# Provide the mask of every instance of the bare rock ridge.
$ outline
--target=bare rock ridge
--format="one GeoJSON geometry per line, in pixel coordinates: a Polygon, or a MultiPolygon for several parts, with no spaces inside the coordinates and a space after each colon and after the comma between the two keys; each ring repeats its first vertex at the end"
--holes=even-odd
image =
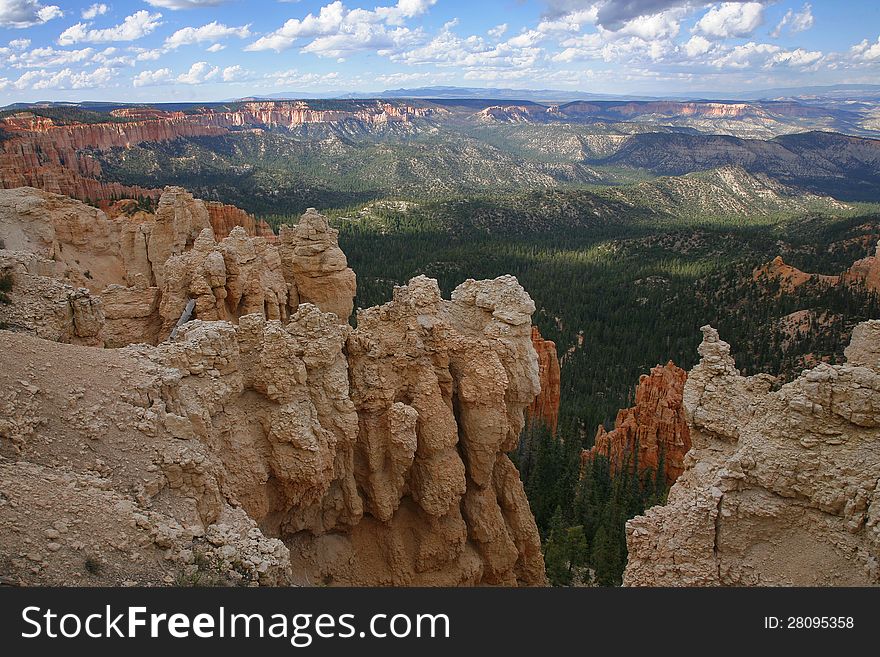
{"type": "Polygon", "coordinates": [[[768,263],[756,269],[753,273],[753,278],[757,279],[763,276],[779,282],[781,292],[792,292],[798,287],[810,281],[815,281],[831,285],[842,283],[851,285],[856,284],[864,285],[868,290],[880,292],[880,243],[878,243],[874,254],[858,260],[845,272],[841,275],[827,275],[804,272],[784,262],[782,257],[778,256],[768,263]]]}
{"type": "Polygon", "coordinates": [[[690,430],[687,423],[683,403],[683,395],[687,373],[670,362],[665,365],[653,367],[649,375],[642,375],[636,389],[635,406],[619,410],[613,431],[607,432],[602,424],[598,427],[593,448],[584,451],[582,458],[586,460],[594,459],[598,454],[607,457],[613,471],[637,467],[640,473],[649,469],[656,472],[661,468],[667,485],[671,485],[683,472],[685,456],[691,448],[690,430]]]}
{"type": "Polygon", "coordinates": [[[540,385],[538,361],[531,339],[532,300],[511,275],[488,281],[465,281],[444,301],[436,281],[421,276],[396,289],[391,303],[359,311],[357,330],[347,324],[356,282],[325,218],[311,210],[274,245],[238,226],[218,240],[205,205],[182,190],[166,189],[154,219],[145,224],[110,218],[91,207],[35,189],[0,192],[0,272],[12,274],[11,303],[0,305],[3,345],[0,361],[0,550],[10,555],[8,577],[21,584],[158,584],[181,583],[442,585],[483,584],[533,585],[546,583],[538,533],[518,473],[505,453],[514,447],[540,385]],[[188,300],[195,300],[196,319],[180,326],[174,340],[104,349],[91,347],[149,329],[160,339],[188,300]]]}
{"type": "Polygon", "coordinates": [[[302,299],[338,315],[340,322],[347,322],[355,292],[355,276],[338,246],[337,231],[328,226],[325,219],[313,211],[305,214],[301,224],[278,241],[248,234],[247,227],[236,223],[249,217],[226,205],[219,209],[196,198],[181,188],[167,187],[160,198],[155,214],[111,217],[100,210],[70,198],[29,188],[0,190],[0,237],[9,251],[26,252],[48,262],[26,269],[18,256],[16,267],[31,277],[40,275],[58,280],[19,282],[15,294],[22,291],[32,306],[37,298],[47,308],[21,313],[22,304],[0,307],[0,321],[10,312],[18,315],[4,319],[19,328],[30,328],[42,336],[71,334],[67,341],[110,346],[115,347],[137,342],[155,343],[169,334],[189,299],[196,299],[196,318],[237,322],[242,315],[254,313],[286,321],[302,299]],[[79,335],[62,313],[49,333],[32,325],[47,326],[57,301],[69,293],[55,293],[53,302],[26,292],[33,285],[58,286],[60,281],[74,288],[81,299],[85,293],[101,308],[101,318],[88,336],[79,335]],[[228,234],[216,233],[213,226],[222,229],[234,225],[228,234]]]}
{"type": "Polygon", "coordinates": [[[552,341],[543,339],[537,327],[533,326],[531,335],[532,343],[538,357],[540,385],[540,391],[528,408],[528,417],[530,422],[540,422],[549,428],[552,433],[556,434],[559,416],[561,376],[560,363],[557,353],[556,344],[552,341]]]}
{"type": "Polygon", "coordinates": [[[847,363],[840,365],[821,364],[772,393],[770,375],[741,376],[730,354],[730,348],[710,326],[703,327],[704,340],[698,349],[702,360],[688,375],[683,399],[693,446],[685,460],[685,470],[671,489],[667,506],[657,506],[626,523],[629,557],[623,584],[632,586],[727,585],[880,585],[880,486],[880,321],[872,320],[856,326],[846,351],[847,363]]]}

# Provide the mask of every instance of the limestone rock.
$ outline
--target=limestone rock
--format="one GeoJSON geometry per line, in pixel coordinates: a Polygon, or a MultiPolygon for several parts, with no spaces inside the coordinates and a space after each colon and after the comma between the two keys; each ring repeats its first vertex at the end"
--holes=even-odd
{"type": "Polygon", "coordinates": [[[821,364],[772,393],[768,375],[745,378],[737,372],[728,347],[711,327],[705,327],[700,362],[690,373],[685,387],[684,404],[694,446],[686,457],[685,470],[670,491],[668,505],[654,507],[627,523],[629,558],[624,577],[625,585],[880,585],[880,533],[877,510],[880,505],[880,372],[877,359],[879,322],[875,320],[855,327],[846,365],[821,364]]]}
{"type": "Polygon", "coordinates": [[[303,214],[295,227],[282,226],[278,238],[284,278],[295,287],[300,303],[315,303],[322,311],[335,313],[341,322],[346,323],[352,311],[356,287],[355,273],[347,265],[347,259],[338,245],[338,231],[330,227],[326,218],[311,207],[303,214]]]}
{"type": "Polygon", "coordinates": [[[208,211],[203,201],[196,199],[182,188],[176,187],[167,187],[160,198],[153,225],[147,244],[147,256],[151,265],[154,279],[158,287],[162,287],[164,282],[164,269],[166,261],[172,256],[178,255],[192,247],[197,237],[206,229],[211,231],[208,211]]]}
{"type": "Polygon", "coordinates": [[[683,404],[683,394],[687,373],[670,362],[665,365],[652,368],[650,374],[641,376],[636,391],[634,407],[619,410],[613,431],[608,432],[600,424],[592,449],[584,451],[583,458],[592,460],[598,455],[606,456],[613,470],[618,471],[626,467],[631,468],[638,464],[639,473],[649,470],[656,473],[661,466],[666,485],[671,485],[684,470],[684,458],[691,447],[690,431],[685,416],[683,404]]]}
{"type": "Polygon", "coordinates": [[[560,363],[557,353],[556,345],[553,341],[545,340],[536,326],[533,325],[531,339],[538,358],[539,367],[540,391],[528,408],[528,417],[530,422],[539,422],[548,427],[554,435],[557,431],[560,397],[561,376],[560,363]]]}
{"type": "Polygon", "coordinates": [[[56,263],[33,254],[16,251],[0,250],[0,276],[11,276],[12,290],[8,294],[11,303],[0,305],[0,322],[9,329],[33,334],[44,339],[67,343],[97,346],[104,346],[104,329],[105,319],[101,299],[91,294],[88,289],[74,287],[50,275],[56,269],[56,263]]]}

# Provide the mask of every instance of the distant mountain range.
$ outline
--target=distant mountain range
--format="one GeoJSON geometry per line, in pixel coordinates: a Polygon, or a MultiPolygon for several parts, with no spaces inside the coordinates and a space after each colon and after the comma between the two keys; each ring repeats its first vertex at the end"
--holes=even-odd
{"type": "Polygon", "coordinates": [[[526,89],[438,86],[390,89],[370,92],[334,91],[320,94],[293,91],[247,97],[247,100],[266,99],[272,100],[320,98],[349,98],[353,99],[376,98],[524,100],[539,102],[567,102],[577,100],[654,100],[665,99],[688,100],[736,100],[805,99],[818,97],[832,99],[880,99],[880,85],[866,84],[840,84],[836,85],[762,89],[752,91],[730,92],[715,91],[681,92],[654,95],[612,94],[552,89],[526,89]]]}

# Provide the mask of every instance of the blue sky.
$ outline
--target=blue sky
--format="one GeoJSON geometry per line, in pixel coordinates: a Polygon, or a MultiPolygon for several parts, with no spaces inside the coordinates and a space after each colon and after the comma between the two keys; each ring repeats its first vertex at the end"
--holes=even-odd
{"type": "Polygon", "coordinates": [[[880,1],[776,0],[721,2],[686,0],[439,0],[109,0],[100,3],[57,0],[0,0],[0,104],[34,100],[205,101],[281,92],[373,91],[440,84],[477,87],[547,88],[595,92],[655,94],[682,91],[740,91],[780,86],[849,83],[880,83],[880,1]]]}

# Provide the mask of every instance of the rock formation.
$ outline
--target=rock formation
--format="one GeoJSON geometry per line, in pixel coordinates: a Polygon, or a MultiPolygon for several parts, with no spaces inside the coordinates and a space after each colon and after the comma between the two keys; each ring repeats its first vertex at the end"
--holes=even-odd
{"type": "Polygon", "coordinates": [[[540,422],[549,428],[552,433],[556,434],[557,429],[560,400],[561,370],[555,342],[543,339],[537,327],[533,325],[531,337],[532,343],[538,357],[540,386],[540,391],[530,405],[527,412],[530,422],[540,422]]]}
{"type": "Polygon", "coordinates": [[[654,507],[627,523],[629,558],[624,578],[625,585],[880,585],[880,515],[880,413],[880,321],[874,320],[856,326],[843,365],[821,364],[771,393],[772,376],[763,374],[747,378],[740,375],[730,354],[730,348],[711,327],[704,327],[700,363],[689,374],[684,392],[684,405],[693,445],[685,460],[685,470],[670,491],[668,505],[654,507]]]}
{"type": "Polygon", "coordinates": [[[417,107],[402,103],[363,101],[351,110],[313,110],[306,101],[247,102],[234,110],[226,111],[204,108],[194,113],[168,112],[151,108],[123,108],[111,111],[112,119],[106,122],[90,123],[69,122],[57,125],[52,119],[26,111],[0,119],[0,129],[7,137],[0,141],[0,188],[34,187],[84,200],[106,200],[120,198],[159,197],[162,191],[103,180],[101,164],[89,151],[104,151],[114,148],[129,148],[145,142],[164,142],[182,138],[226,135],[230,129],[250,128],[291,129],[310,123],[336,123],[356,121],[371,125],[407,122],[442,110],[417,107]]]}
{"type": "Polygon", "coordinates": [[[862,284],[869,290],[880,292],[880,242],[874,254],[858,260],[845,272],[841,276],[807,273],[785,263],[781,256],[777,256],[770,262],[754,271],[753,277],[756,281],[761,276],[780,281],[780,292],[792,292],[798,287],[810,281],[816,281],[831,285],[836,285],[842,282],[848,284],[862,284]]]}
{"type": "Polygon", "coordinates": [[[686,421],[682,400],[687,373],[670,362],[665,365],[652,368],[650,374],[641,376],[637,387],[634,407],[619,410],[613,431],[607,432],[602,424],[598,428],[593,447],[583,453],[583,459],[592,459],[599,455],[607,457],[614,471],[626,467],[631,468],[638,464],[639,473],[649,470],[655,472],[662,467],[667,485],[672,485],[684,470],[684,459],[691,447],[690,431],[686,421]]]}
{"type": "MultiPolygon", "coordinates": [[[[85,288],[103,308],[103,333],[93,341],[114,348],[135,342],[155,343],[168,335],[190,299],[196,299],[196,318],[237,322],[240,316],[257,312],[268,318],[286,320],[300,302],[309,302],[337,315],[344,324],[351,313],[356,279],[338,245],[337,234],[315,210],[306,213],[298,226],[284,231],[282,241],[253,236],[247,231],[261,232],[260,225],[234,207],[201,202],[182,188],[168,187],[163,192],[154,215],[141,212],[109,218],[103,211],[72,199],[30,188],[0,190],[0,237],[9,250],[34,254],[49,262],[41,265],[40,273],[59,280],[43,283],[57,287],[60,281],[76,289],[85,288]],[[229,235],[221,232],[231,225],[229,235]]],[[[79,342],[76,333],[60,328],[39,335],[69,336],[73,342],[79,342]]],[[[0,320],[14,320],[21,328],[28,324],[7,316],[13,309],[0,307],[0,320]]],[[[69,293],[57,291],[52,296],[52,308],[69,293]]],[[[34,318],[47,315],[34,309],[34,318]]]]}
{"type": "Polygon", "coordinates": [[[295,283],[300,303],[314,303],[324,311],[334,313],[342,322],[346,322],[352,311],[356,287],[356,275],[347,265],[347,259],[338,245],[338,230],[331,228],[326,219],[313,208],[309,208],[295,227],[282,226],[278,238],[284,278],[295,283]]]}
{"type": "MultiPolygon", "coordinates": [[[[217,240],[204,205],[181,190],[168,189],[153,222],[133,225],[77,203],[45,215],[42,229],[27,212],[16,223],[0,195],[0,236],[23,250],[0,250],[0,272],[14,276],[9,304],[0,304],[4,348],[0,352],[0,550],[9,557],[3,582],[17,584],[162,584],[179,583],[441,585],[546,583],[539,537],[517,470],[505,454],[516,446],[527,408],[539,390],[538,360],[531,339],[532,300],[512,276],[463,283],[444,301],[436,281],[421,276],[396,289],[391,303],[359,312],[357,330],[346,324],[356,283],[326,219],[312,210],[274,245],[236,225],[227,237],[217,240]],[[119,251],[101,254],[120,282],[100,281],[97,291],[71,286],[84,261],[56,262],[34,251],[64,252],[70,240],[59,229],[82,211],[91,218],[97,235],[121,235],[119,251]],[[178,327],[176,337],[154,346],[144,336],[161,341],[187,300],[195,300],[195,319],[178,327]]],[[[59,204],[59,198],[29,189],[15,194],[59,204]]]]}
{"type": "Polygon", "coordinates": [[[270,226],[263,220],[258,221],[251,215],[238,207],[212,201],[206,203],[210,224],[215,235],[222,236],[228,235],[236,227],[242,227],[248,235],[263,237],[270,241],[274,241],[275,236],[270,226]]]}

